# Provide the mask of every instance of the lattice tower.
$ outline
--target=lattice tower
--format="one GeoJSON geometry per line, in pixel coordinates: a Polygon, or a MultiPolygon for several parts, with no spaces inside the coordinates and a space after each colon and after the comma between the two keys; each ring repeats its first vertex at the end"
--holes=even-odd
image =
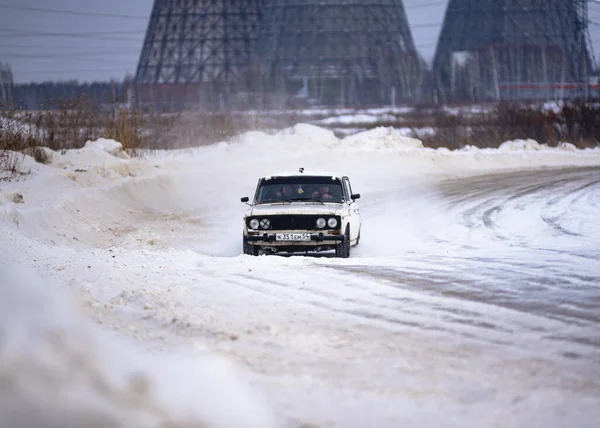
{"type": "Polygon", "coordinates": [[[464,101],[536,99],[541,100],[585,96],[588,92],[590,75],[593,68],[593,56],[589,41],[587,0],[450,0],[446,13],[433,64],[434,83],[439,102],[464,101]]]}
{"type": "Polygon", "coordinates": [[[256,45],[256,51],[261,63],[260,73],[265,83],[262,89],[277,94],[288,94],[287,102],[295,101],[323,105],[345,106],[358,105],[376,105],[416,101],[420,97],[424,68],[423,63],[416,50],[402,0],[270,0],[264,8],[262,25],[256,45]]]}
{"type": "Polygon", "coordinates": [[[248,65],[258,30],[261,10],[266,0],[155,0],[135,78],[138,94],[142,102],[197,102],[214,105],[228,100],[234,93],[248,65]]]}

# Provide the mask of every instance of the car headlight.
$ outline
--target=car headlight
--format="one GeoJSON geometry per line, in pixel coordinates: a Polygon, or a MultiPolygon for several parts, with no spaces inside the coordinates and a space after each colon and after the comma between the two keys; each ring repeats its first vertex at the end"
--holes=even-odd
{"type": "Polygon", "coordinates": [[[249,223],[250,227],[255,230],[259,228],[259,221],[256,219],[252,219],[249,223]]]}
{"type": "Polygon", "coordinates": [[[262,219],[260,222],[260,227],[265,230],[268,229],[270,229],[271,225],[271,223],[269,219],[262,219]]]}
{"type": "Polygon", "coordinates": [[[325,227],[327,223],[325,219],[323,218],[319,218],[316,223],[317,227],[321,229],[325,227]]]}
{"type": "Polygon", "coordinates": [[[329,218],[328,222],[327,220],[327,225],[331,228],[335,228],[338,224],[338,222],[336,218],[329,218]]]}

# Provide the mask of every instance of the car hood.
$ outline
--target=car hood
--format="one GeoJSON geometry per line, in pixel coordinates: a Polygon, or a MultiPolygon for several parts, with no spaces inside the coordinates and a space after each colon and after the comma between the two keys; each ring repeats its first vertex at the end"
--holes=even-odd
{"type": "Polygon", "coordinates": [[[289,204],[283,204],[279,203],[258,205],[249,210],[249,215],[258,216],[263,215],[267,216],[284,214],[291,214],[326,215],[341,215],[343,208],[343,204],[321,204],[297,202],[293,202],[289,204]]]}

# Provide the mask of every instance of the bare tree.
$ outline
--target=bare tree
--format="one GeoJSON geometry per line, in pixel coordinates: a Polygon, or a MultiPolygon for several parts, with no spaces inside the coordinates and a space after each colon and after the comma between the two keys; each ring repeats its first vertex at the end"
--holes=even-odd
{"type": "Polygon", "coordinates": [[[7,106],[12,106],[13,102],[13,89],[14,85],[13,76],[11,68],[9,64],[0,62],[0,105],[7,106]]]}

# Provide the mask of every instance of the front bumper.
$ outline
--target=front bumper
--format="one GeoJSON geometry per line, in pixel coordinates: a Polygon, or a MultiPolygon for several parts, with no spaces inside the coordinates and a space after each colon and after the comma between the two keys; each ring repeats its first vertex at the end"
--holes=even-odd
{"type": "MultiPolygon", "coordinates": [[[[345,242],[345,235],[327,235],[321,232],[322,233],[311,233],[311,241],[276,241],[276,233],[263,233],[259,235],[247,235],[247,241],[251,243],[275,243],[283,245],[287,245],[291,244],[298,245],[306,244],[308,242],[314,243],[331,242],[345,242]]],[[[292,233],[298,233],[297,231],[292,233]]]]}

